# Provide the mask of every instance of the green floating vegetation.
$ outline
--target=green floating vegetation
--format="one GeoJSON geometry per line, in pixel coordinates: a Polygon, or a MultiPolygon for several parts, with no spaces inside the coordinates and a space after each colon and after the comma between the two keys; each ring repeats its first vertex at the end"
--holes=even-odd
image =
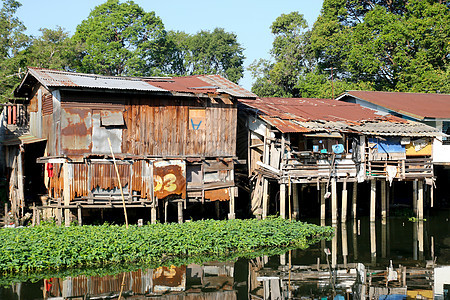
{"type": "Polygon", "coordinates": [[[277,218],[269,218],[265,220],[234,220],[224,221],[206,220],[180,224],[172,223],[147,225],[142,227],[132,226],[127,229],[123,226],[113,225],[60,227],[53,225],[19,228],[5,228],[0,230],[0,270],[3,274],[43,272],[49,270],[65,270],[70,269],[104,267],[110,265],[129,264],[155,267],[167,263],[194,261],[196,257],[249,257],[253,253],[266,249],[295,248],[305,248],[323,238],[331,238],[334,232],[333,228],[320,226],[277,218]]]}

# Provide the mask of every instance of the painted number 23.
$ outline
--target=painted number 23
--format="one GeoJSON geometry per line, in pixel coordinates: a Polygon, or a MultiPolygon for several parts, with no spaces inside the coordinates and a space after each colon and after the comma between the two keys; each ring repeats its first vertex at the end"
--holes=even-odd
{"type": "Polygon", "coordinates": [[[175,183],[177,177],[173,174],[169,173],[170,174],[166,174],[163,178],[161,176],[157,175],[154,176],[155,185],[154,190],[156,192],[161,191],[162,189],[169,192],[172,192],[176,190],[177,186],[175,183]]]}

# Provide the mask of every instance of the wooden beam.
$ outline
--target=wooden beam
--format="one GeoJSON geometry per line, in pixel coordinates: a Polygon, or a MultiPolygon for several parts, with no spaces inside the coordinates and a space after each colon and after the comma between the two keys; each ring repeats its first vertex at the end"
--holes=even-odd
{"type": "Polygon", "coordinates": [[[418,197],[418,183],[417,179],[413,181],[413,209],[414,215],[418,216],[417,205],[418,197]]]}

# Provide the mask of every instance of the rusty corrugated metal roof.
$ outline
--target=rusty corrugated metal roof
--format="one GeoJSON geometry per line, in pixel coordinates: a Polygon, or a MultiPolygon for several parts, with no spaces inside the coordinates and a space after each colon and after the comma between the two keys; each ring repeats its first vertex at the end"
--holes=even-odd
{"type": "Polygon", "coordinates": [[[383,116],[379,115],[373,110],[364,108],[357,104],[343,102],[330,99],[290,98],[258,98],[254,100],[246,99],[240,99],[239,101],[247,106],[257,110],[260,118],[284,133],[293,132],[346,132],[361,133],[369,135],[400,136],[435,136],[440,135],[436,129],[430,126],[416,122],[410,122],[400,118],[391,115],[383,116]]]}
{"type": "Polygon", "coordinates": [[[246,98],[257,98],[255,95],[232,82],[219,75],[199,75],[180,77],[150,77],[146,78],[134,77],[107,76],[91,74],[68,72],[56,70],[40,68],[28,68],[28,72],[22,82],[16,90],[16,95],[21,96],[26,95],[26,91],[30,89],[32,84],[26,83],[29,81],[37,80],[48,89],[61,87],[74,88],[106,89],[119,90],[128,90],[150,92],[171,92],[190,93],[195,95],[202,94],[220,94],[224,93],[235,97],[246,98]]]}
{"type": "Polygon", "coordinates": [[[421,120],[428,118],[450,119],[450,95],[446,94],[426,93],[409,93],[391,92],[369,91],[349,91],[338,97],[338,99],[347,96],[354,97],[386,108],[392,111],[421,120]]]}
{"type": "Polygon", "coordinates": [[[61,71],[41,68],[29,68],[27,76],[30,74],[35,78],[43,85],[47,88],[56,87],[79,87],[84,88],[107,89],[132,90],[162,92],[165,90],[147,83],[139,78],[135,78],[114,76],[107,76],[92,74],[78,73],[61,71]]]}
{"type": "Polygon", "coordinates": [[[303,132],[311,132],[311,130],[307,128],[295,123],[290,120],[285,120],[277,118],[270,117],[266,115],[261,115],[260,117],[269,124],[273,126],[279,130],[284,133],[303,132]]]}

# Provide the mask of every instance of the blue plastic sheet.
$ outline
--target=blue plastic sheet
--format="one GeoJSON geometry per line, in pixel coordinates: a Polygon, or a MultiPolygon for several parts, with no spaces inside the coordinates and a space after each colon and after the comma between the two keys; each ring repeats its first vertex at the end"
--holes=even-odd
{"type": "Polygon", "coordinates": [[[387,138],[384,140],[373,138],[369,138],[369,143],[375,143],[376,145],[375,147],[378,151],[378,153],[405,153],[405,146],[401,144],[401,139],[399,138],[387,138]]]}

